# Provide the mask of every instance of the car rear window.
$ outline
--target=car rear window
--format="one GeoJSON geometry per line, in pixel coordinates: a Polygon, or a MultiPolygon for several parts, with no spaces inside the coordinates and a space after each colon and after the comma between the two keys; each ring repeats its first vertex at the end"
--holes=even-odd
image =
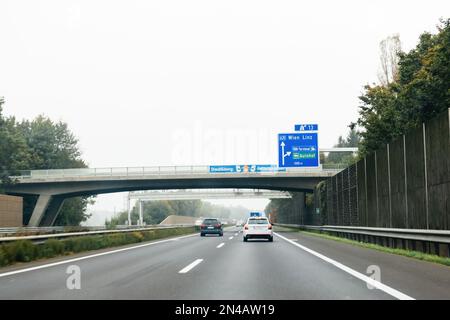
{"type": "Polygon", "coordinates": [[[248,224],[268,224],[268,220],[266,219],[249,219],[248,222],[248,224]]]}
{"type": "Polygon", "coordinates": [[[216,219],[206,219],[202,222],[205,224],[214,224],[218,223],[218,220],[216,219]]]}

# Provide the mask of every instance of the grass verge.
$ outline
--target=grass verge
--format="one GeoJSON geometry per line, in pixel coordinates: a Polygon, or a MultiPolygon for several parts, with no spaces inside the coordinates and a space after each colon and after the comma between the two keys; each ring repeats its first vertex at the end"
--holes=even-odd
{"type": "Polygon", "coordinates": [[[417,251],[408,250],[396,248],[392,248],[370,243],[362,242],[357,241],[330,235],[325,233],[321,233],[312,231],[299,231],[298,229],[295,231],[302,233],[345,243],[365,248],[372,249],[380,251],[387,253],[395,254],[412,258],[424,261],[450,266],[450,258],[425,253],[417,251]]]}
{"type": "Polygon", "coordinates": [[[175,236],[186,235],[197,231],[197,227],[181,227],[177,228],[158,229],[143,231],[124,232],[119,233],[72,237],[60,240],[50,239],[41,244],[35,244],[28,240],[21,240],[0,245],[0,267],[11,265],[17,262],[27,262],[45,258],[50,258],[82,252],[120,246],[159,239],[175,236]]]}

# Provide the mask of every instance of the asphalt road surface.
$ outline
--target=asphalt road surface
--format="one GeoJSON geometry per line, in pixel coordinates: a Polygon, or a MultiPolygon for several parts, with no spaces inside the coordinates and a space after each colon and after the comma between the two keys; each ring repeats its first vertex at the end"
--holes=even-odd
{"type": "Polygon", "coordinates": [[[257,240],[244,243],[237,227],[225,229],[224,237],[194,235],[162,240],[137,245],[92,252],[0,269],[0,299],[299,299],[450,299],[450,268],[444,266],[362,248],[295,232],[277,230],[273,243],[257,240]],[[374,271],[380,282],[369,277],[374,271]],[[80,270],[79,282],[74,278],[80,270]],[[81,284],[78,290],[76,284],[81,284]]]}

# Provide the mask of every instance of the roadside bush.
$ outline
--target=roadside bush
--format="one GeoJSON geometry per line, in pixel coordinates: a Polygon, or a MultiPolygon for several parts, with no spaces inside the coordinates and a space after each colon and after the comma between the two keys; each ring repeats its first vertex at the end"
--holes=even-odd
{"type": "Polygon", "coordinates": [[[140,242],[142,242],[144,240],[144,236],[142,232],[133,232],[129,234],[131,239],[131,241],[140,242]]]}
{"type": "Polygon", "coordinates": [[[9,244],[4,245],[5,252],[8,260],[12,262],[12,261],[16,262],[28,262],[38,258],[38,249],[31,241],[27,240],[21,240],[11,243],[7,243],[9,244]]]}
{"type": "Polygon", "coordinates": [[[75,244],[74,245],[74,240],[73,238],[69,238],[64,240],[64,244],[66,252],[70,253],[74,252],[74,248],[75,244]]]}
{"type": "Polygon", "coordinates": [[[144,240],[147,241],[152,240],[156,238],[156,234],[155,231],[151,230],[149,231],[147,231],[143,232],[144,240]]]}
{"type": "Polygon", "coordinates": [[[9,262],[3,249],[3,246],[0,246],[0,267],[2,266],[6,266],[8,263],[9,262]]]}
{"type": "Polygon", "coordinates": [[[84,251],[91,250],[98,246],[98,242],[96,240],[94,236],[84,236],[82,237],[76,237],[65,240],[64,239],[64,244],[66,251],[76,253],[84,251]]]}
{"type": "Polygon", "coordinates": [[[125,234],[121,233],[114,233],[116,234],[111,234],[106,236],[106,241],[108,246],[117,246],[127,244],[128,242],[126,241],[125,234]]]}
{"type": "Polygon", "coordinates": [[[39,251],[40,251],[40,256],[48,258],[64,254],[65,250],[65,246],[64,242],[56,239],[48,239],[42,246],[39,251]]]}

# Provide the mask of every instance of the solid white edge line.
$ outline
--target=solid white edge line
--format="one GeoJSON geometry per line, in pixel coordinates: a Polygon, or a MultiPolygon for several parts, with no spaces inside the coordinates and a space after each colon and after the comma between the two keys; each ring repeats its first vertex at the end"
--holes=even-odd
{"type": "Polygon", "coordinates": [[[203,259],[198,259],[196,260],[178,272],[178,273],[183,274],[188,272],[203,261],[203,259]]]}
{"type": "Polygon", "coordinates": [[[401,292],[382,283],[371,278],[336,261],[323,255],[304,246],[285,237],[278,234],[279,233],[274,233],[275,235],[288,242],[313,255],[329,263],[342,270],[374,287],[379,289],[392,296],[400,300],[415,300],[415,299],[401,292]]]}
{"type": "Polygon", "coordinates": [[[94,254],[77,258],[70,259],[48,264],[41,265],[33,267],[22,269],[12,271],[3,273],[0,274],[0,278],[8,276],[37,270],[51,267],[70,263],[97,257],[116,253],[131,250],[153,245],[167,242],[176,241],[181,239],[198,235],[197,233],[193,234],[169,239],[152,242],[130,247],[94,254]]]}
{"type": "Polygon", "coordinates": [[[224,246],[226,244],[223,242],[219,244],[216,248],[220,248],[224,246]]]}

